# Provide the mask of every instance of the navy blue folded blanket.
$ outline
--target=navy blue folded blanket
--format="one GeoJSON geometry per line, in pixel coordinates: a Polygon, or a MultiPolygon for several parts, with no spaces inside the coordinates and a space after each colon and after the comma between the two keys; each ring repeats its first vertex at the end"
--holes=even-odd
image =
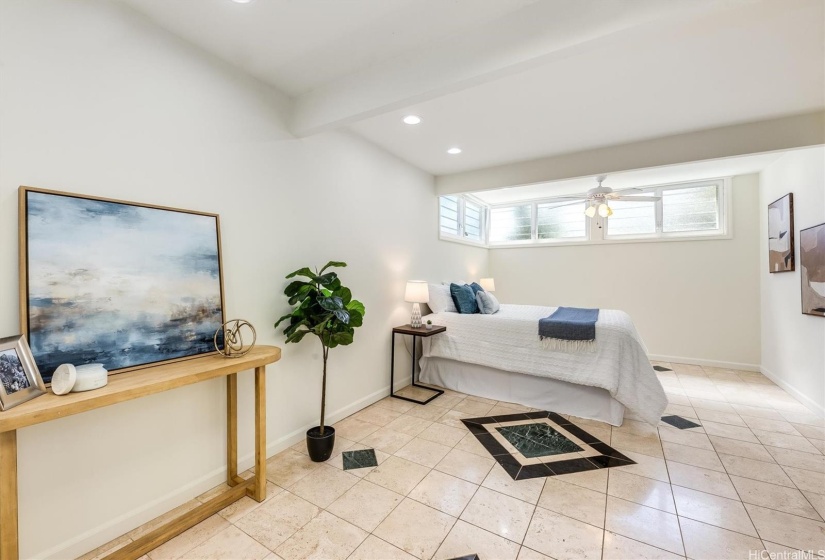
{"type": "Polygon", "coordinates": [[[538,333],[542,340],[548,338],[576,341],[591,341],[596,339],[596,324],[599,314],[599,309],[574,308],[570,307],[559,307],[550,317],[539,319],[538,333]]]}

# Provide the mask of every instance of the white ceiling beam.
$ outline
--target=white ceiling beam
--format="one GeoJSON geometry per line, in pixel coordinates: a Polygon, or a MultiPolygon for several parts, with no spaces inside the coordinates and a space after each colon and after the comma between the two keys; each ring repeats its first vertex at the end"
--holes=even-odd
{"type": "Polygon", "coordinates": [[[631,28],[633,37],[645,30],[651,33],[660,27],[662,19],[693,16],[737,3],[725,1],[662,2],[658,0],[639,0],[632,4],[607,0],[597,0],[584,3],[577,0],[558,0],[551,2],[539,2],[453,39],[437,43],[422,51],[395,58],[346,77],[296,98],[290,130],[298,136],[305,136],[344,125],[487,82],[596,48],[603,48],[613,41],[627,41],[631,28]]]}
{"type": "Polygon", "coordinates": [[[654,139],[479,169],[472,171],[436,176],[436,190],[439,195],[462,193],[533,184],[677,164],[814,146],[825,144],[825,111],[808,113],[675,135],[654,139]]]}

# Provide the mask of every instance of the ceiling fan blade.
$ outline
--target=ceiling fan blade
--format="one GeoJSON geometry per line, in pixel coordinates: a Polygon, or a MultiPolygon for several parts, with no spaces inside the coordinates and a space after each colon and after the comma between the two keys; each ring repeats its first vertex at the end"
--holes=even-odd
{"type": "MultiPolygon", "coordinates": [[[[585,205],[583,204],[587,201],[584,199],[582,197],[571,202],[569,202],[562,204],[554,204],[555,209],[556,208],[573,205],[578,204],[585,205]]],[[[568,197],[556,197],[559,198],[570,198],[568,197]]]]}
{"type": "Polygon", "coordinates": [[[613,200],[639,201],[644,202],[655,202],[661,200],[662,197],[656,196],[631,196],[620,195],[611,197],[609,197],[613,200]]]}
{"type": "Polygon", "coordinates": [[[553,197],[553,200],[559,200],[564,199],[575,200],[579,200],[584,201],[588,199],[588,197],[585,193],[580,195],[557,196],[553,197]]]}

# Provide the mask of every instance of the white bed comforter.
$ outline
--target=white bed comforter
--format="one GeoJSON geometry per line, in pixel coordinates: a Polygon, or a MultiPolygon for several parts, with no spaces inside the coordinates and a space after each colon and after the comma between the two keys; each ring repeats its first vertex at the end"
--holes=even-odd
{"type": "Polygon", "coordinates": [[[601,309],[596,326],[596,352],[567,353],[543,348],[538,335],[538,320],[548,316],[555,311],[555,307],[512,305],[501,305],[500,311],[492,315],[451,313],[447,312],[431,314],[427,316],[434,324],[446,326],[448,330],[441,335],[424,339],[423,357],[436,357],[477,364],[502,370],[552,378],[572,383],[604,388],[619,402],[649,423],[657,424],[668,402],[664,391],[648,359],[645,348],[628,314],[622,311],[601,309]]]}

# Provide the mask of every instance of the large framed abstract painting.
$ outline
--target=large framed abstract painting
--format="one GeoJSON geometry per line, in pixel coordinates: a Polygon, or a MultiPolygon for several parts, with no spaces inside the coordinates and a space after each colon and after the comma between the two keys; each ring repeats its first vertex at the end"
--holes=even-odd
{"type": "Polygon", "coordinates": [[[213,336],[224,321],[224,310],[218,215],[32,188],[20,187],[20,276],[21,325],[45,383],[49,382],[56,367],[63,363],[81,364],[101,363],[112,373],[215,352],[213,336]]]}
{"type": "Polygon", "coordinates": [[[769,262],[769,273],[795,271],[794,225],[793,204],[793,194],[789,193],[768,206],[769,262]]]}
{"type": "Polygon", "coordinates": [[[802,312],[805,314],[825,317],[825,223],[800,231],[800,254],[801,276],[802,312]]]}

